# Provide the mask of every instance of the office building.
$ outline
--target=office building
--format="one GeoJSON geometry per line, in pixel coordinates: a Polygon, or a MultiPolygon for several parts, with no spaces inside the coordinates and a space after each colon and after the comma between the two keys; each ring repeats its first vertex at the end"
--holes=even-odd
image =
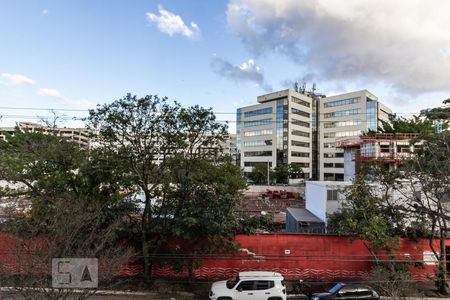
{"type": "Polygon", "coordinates": [[[358,136],[365,132],[376,131],[382,120],[388,121],[391,110],[377,100],[378,98],[366,90],[359,91],[328,97],[311,92],[287,89],[257,97],[258,104],[244,107],[237,109],[237,135],[236,139],[237,161],[245,173],[251,172],[256,165],[268,165],[273,168],[280,164],[296,164],[303,169],[305,179],[337,181],[344,181],[344,156],[343,149],[336,148],[336,140],[343,137],[358,136]]]}

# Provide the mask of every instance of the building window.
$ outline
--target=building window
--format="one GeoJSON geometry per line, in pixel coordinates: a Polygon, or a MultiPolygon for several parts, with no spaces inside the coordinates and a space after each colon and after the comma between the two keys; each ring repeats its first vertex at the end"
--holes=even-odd
{"type": "Polygon", "coordinates": [[[272,151],[251,151],[249,152],[244,152],[244,157],[251,157],[268,156],[272,156],[272,151]]]}
{"type": "Polygon", "coordinates": [[[325,122],[324,124],[324,128],[333,128],[338,127],[353,126],[357,126],[361,125],[361,120],[357,119],[355,120],[344,121],[332,122],[325,122]]]}
{"type": "Polygon", "coordinates": [[[291,151],[291,156],[294,157],[310,157],[310,153],[309,152],[305,152],[291,151]]]}
{"type": "Polygon", "coordinates": [[[356,97],[354,98],[344,99],[340,100],[332,101],[324,103],[324,108],[334,107],[339,106],[348,105],[358,103],[360,102],[360,97],[356,97]]]}
{"type": "Polygon", "coordinates": [[[256,140],[254,141],[245,141],[244,144],[245,147],[249,147],[264,146],[271,146],[272,144],[272,140],[256,140]]]}
{"type": "Polygon", "coordinates": [[[246,118],[260,115],[265,114],[271,114],[273,112],[272,107],[268,107],[268,108],[259,109],[251,111],[245,112],[244,115],[246,118]]]}
{"type": "Polygon", "coordinates": [[[337,201],[338,199],[338,190],[334,189],[330,190],[327,190],[327,201],[337,201]]]}
{"type": "Polygon", "coordinates": [[[306,137],[310,137],[310,133],[305,132],[297,130],[292,130],[291,133],[293,135],[306,137]]]}
{"type": "Polygon", "coordinates": [[[335,143],[324,143],[324,148],[335,148],[335,143]]]}
{"type": "Polygon", "coordinates": [[[323,153],[323,157],[326,158],[342,158],[344,157],[344,153],[342,152],[339,152],[335,153],[323,153]]]}
{"type": "Polygon", "coordinates": [[[296,125],[309,128],[310,127],[310,123],[309,122],[301,121],[296,119],[292,119],[291,122],[294,125],[296,125]]]}
{"type": "Polygon", "coordinates": [[[366,108],[367,118],[367,129],[370,131],[377,131],[377,102],[368,99],[366,108]]]}
{"type": "Polygon", "coordinates": [[[245,127],[259,126],[272,124],[272,118],[267,118],[269,119],[263,119],[251,121],[245,121],[244,124],[245,127]]]}
{"type": "Polygon", "coordinates": [[[355,109],[354,109],[339,111],[327,113],[324,114],[324,118],[342,117],[347,116],[355,115],[360,114],[360,110],[361,111],[359,108],[355,109]]]}
{"type": "Polygon", "coordinates": [[[244,132],[244,136],[247,137],[257,136],[266,135],[271,135],[273,134],[273,130],[271,129],[265,129],[267,130],[262,130],[248,131],[244,132]]]}
{"type": "Polygon", "coordinates": [[[308,163],[298,162],[294,162],[291,164],[298,166],[302,168],[309,168],[310,164],[308,163]]]}
{"type": "Polygon", "coordinates": [[[295,108],[291,108],[291,112],[294,114],[302,116],[309,118],[310,117],[310,113],[305,112],[295,108]]]}
{"type": "Polygon", "coordinates": [[[324,168],[333,168],[334,164],[333,166],[333,163],[324,163],[324,168]]]}
{"type": "Polygon", "coordinates": [[[244,167],[267,167],[267,163],[269,163],[269,167],[272,167],[272,162],[244,162],[244,167]]]}
{"type": "Polygon", "coordinates": [[[344,163],[335,163],[335,168],[344,168],[344,163]]]}
{"type": "Polygon", "coordinates": [[[304,142],[299,141],[291,140],[291,145],[294,146],[301,147],[305,147],[309,148],[310,147],[310,143],[304,142]]]}
{"type": "Polygon", "coordinates": [[[295,97],[292,97],[292,102],[294,102],[294,103],[302,105],[306,107],[310,107],[310,103],[308,102],[295,97]]]}
{"type": "Polygon", "coordinates": [[[336,137],[336,133],[334,132],[325,132],[324,134],[324,138],[332,138],[336,137]]]}

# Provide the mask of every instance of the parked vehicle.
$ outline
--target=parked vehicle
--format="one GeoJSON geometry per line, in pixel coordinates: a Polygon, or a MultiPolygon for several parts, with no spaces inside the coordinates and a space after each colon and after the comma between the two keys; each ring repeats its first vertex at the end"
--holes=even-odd
{"type": "Polygon", "coordinates": [[[323,293],[316,293],[312,294],[310,299],[313,300],[331,299],[348,300],[356,299],[359,300],[363,299],[366,300],[376,300],[380,299],[378,293],[369,286],[361,284],[350,284],[338,283],[327,292],[323,293]]]}
{"type": "Polygon", "coordinates": [[[283,276],[279,273],[262,271],[251,271],[247,272],[240,272],[237,277],[228,280],[213,282],[209,295],[209,300],[286,300],[286,289],[283,276]]]}

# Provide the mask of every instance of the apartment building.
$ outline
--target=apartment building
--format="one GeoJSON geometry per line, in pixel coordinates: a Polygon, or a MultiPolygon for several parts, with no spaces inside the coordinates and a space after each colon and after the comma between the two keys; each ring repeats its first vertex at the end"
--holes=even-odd
{"type": "MultiPolygon", "coordinates": [[[[91,135],[89,130],[85,128],[54,128],[45,126],[41,124],[29,122],[19,122],[17,125],[21,131],[36,132],[40,132],[44,134],[52,134],[60,136],[66,139],[74,142],[78,144],[84,148],[90,148],[91,144],[91,135]]],[[[0,129],[0,140],[4,140],[8,134],[13,135],[16,127],[5,127],[0,129]]]]}
{"type": "Polygon", "coordinates": [[[392,111],[377,100],[378,98],[366,90],[359,91],[328,97],[311,92],[299,91],[288,89],[257,97],[258,104],[244,107],[237,109],[237,135],[236,139],[237,153],[237,161],[245,172],[251,172],[255,166],[264,164],[274,168],[279,164],[296,164],[302,167],[304,172],[304,178],[317,180],[344,181],[344,154],[342,149],[336,147],[336,140],[342,137],[358,136],[364,132],[376,131],[382,120],[387,120],[392,111]]]}

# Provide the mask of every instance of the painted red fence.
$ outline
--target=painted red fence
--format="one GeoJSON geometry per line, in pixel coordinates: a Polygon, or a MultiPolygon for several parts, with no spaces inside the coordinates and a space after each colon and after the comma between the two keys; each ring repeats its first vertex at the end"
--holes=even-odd
{"type": "MultiPolygon", "coordinates": [[[[371,256],[364,242],[359,240],[355,241],[346,237],[323,235],[274,234],[262,234],[258,235],[236,235],[236,241],[239,245],[239,252],[233,255],[219,255],[204,257],[198,260],[202,266],[194,271],[196,279],[215,279],[228,278],[235,275],[240,271],[253,270],[268,270],[282,273],[286,279],[299,279],[319,281],[360,279],[365,277],[373,265],[371,256]]],[[[399,261],[414,261],[422,264],[423,268],[411,268],[413,279],[420,281],[427,281],[433,278],[436,265],[432,260],[431,250],[426,240],[422,240],[416,243],[408,240],[402,240],[396,252],[395,259],[399,261]]],[[[9,251],[14,248],[15,242],[13,238],[0,232],[0,263],[7,265],[11,258],[9,251]]],[[[157,277],[187,277],[186,272],[176,273],[169,267],[160,267],[154,267],[153,274],[157,277]]],[[[125,265],[120,275],[127,276],[142,275],[142,269],[138,260],[125,265]]],[[[450,240],[447,240],[447,247],[450,247],[450,240]]],[[[387,259],[387,256],[381,256],[381,259],[387,259]]],[[[15,266],[10,266],[12,271],[15,266]]]]}

